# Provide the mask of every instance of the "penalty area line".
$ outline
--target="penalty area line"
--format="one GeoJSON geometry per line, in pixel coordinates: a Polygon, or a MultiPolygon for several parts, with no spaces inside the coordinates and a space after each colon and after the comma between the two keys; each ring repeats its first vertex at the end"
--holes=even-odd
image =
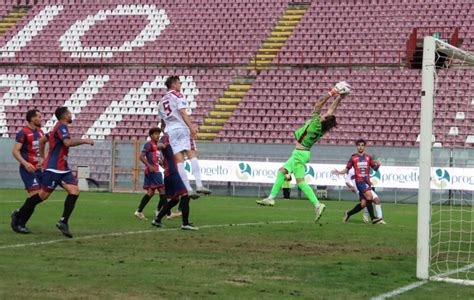
{"type": "MultiPolygon", "coordinates": [[[[79,236],[71,239],[63,238],[65,239],[60,239],[45,241],[36,242],[7,245],[0,246],[0,250],[7,249],[20,248],[34,246],[56,244],[56,243],[69,242],[99,238],[116,237],[121,236],[161,232],[166,231],[177,231],[182,229],[178,228],[172,228],[154,229],[134,231],[130,231],[110,233],[93,235],[83,236],[79,236]]],[[[209,228],[218,228],[246,226],[267,225],[289,224],[302,223],[309,223],[306,221],[302,221],[288,220],[286,221],[272,221],[264,222],[242,223],[235,223],[208,225],[199,226],[200,230],[202,228],[206,229],[209,228]]]]}

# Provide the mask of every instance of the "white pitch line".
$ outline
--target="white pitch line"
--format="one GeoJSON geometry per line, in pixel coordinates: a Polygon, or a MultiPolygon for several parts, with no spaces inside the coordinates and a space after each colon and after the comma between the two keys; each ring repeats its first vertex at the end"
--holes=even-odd
{"type": "MultiPolygon", "coordinates": [[[[80,236],[75,238],[69,239],[68,238],[53,240],[38,242],[18,244],[0,246],[0,250],[6,249],[19,248],[33,246],[54,244],[57,243],[91,239],[98,238],[111,237],[120,236],[141,234],[157,232],[168,231],[176,231],[181,228],[165,228],[163,229],[155,229],[135,231],[120,232],[103,234],[84,236],[80,236]]],[[[287,221],[271,221],[265,222],[245,223],[225,224],[207,225],[199,226],[199,228],[218,228],[240,226],[268,225],[279,224],[308,223],[304,221],[299,221],[289,220],[287,221]]]]}
{"type": "MultiPolygon", "coordinates": [[[[474,263],[461,268],[443,273],[436,276],[433,276],[429,279],[436,281],[443,281],[453,283],[468,285],[474,285],[471,280],[461,280],[448,278],[447,276],[457,273],[467,271],[470,269],[474,268],[474,263]]],[[[397,289],[387,293],[382,294],[378,296],[371,298],[371,300],[382,300],[387,298],[396,296],[413,289],[421,286],[429,282],[427,281],[419,281],[403,287],[397,289]]]]}
{"type": "Polygon", "coordinates": [[[400,288],[394,290],[387,293],[382,294],[378,296],[371,298],[371,300],[383,300],[388,298],[397,296],[408,291],[419,287],[427,283],[429,281],[419,281],[400,288]]]}

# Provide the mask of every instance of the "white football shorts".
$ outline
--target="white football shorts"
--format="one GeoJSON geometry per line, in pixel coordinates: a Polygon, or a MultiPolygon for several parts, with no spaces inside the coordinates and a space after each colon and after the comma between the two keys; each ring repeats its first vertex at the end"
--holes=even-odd
{"type": "Polygon", "coordinates": [[[171,146],[174,154],[178,153],[182,151],[188,151],[192,149],[191,146],[191,139],[190,132],[188,128],[178,128],[172,130],[168,132],[170,143],[171,146]]]}

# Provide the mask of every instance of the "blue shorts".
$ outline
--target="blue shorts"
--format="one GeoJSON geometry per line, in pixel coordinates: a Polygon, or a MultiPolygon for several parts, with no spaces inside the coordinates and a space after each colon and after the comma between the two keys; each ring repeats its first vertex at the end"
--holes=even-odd
{"type": "Polygon", "coordinates": [[[63,181],[65,184],[72,185],[76,185],[77,187],[77,180],[74,175],[70,172],[66,173],[56,173],[49,171],[44,171],[42,176],[41,179],[41,187],[44,191],[49,192],[51,192],[55,190],[55,189],[58,185],[62,185],[63,181]]]}
{"type": "Polygon", "coordinates": [[[181,196],[186,195],[188,193],[186,188],[179,174],[178,173],[174,173],[167,176],[166,175],[164,180],[165,184],[165,189],[167,197],[172,200],[177,199],[181,196]]]}
{"type": "Polygon", "coordinates": [[[27,171],[25,167],[20,167],[20,170],[19,168],[21,178],[27,191],[30,192],[41,189],[40,180],[41,182],[42,172],[38,170],[32,173],[27,171]]]}
{"type": "Polygon", "coordinates": [[[359,196],[361,199],[365,199],[364,193],[369,190],[371,190],[371,186],[366,182],[358,183],[356,180],[356,186],[359,192],[359,196]]]}
{"type": "Polygon", "coordinates": [[[162,173],[160,172],[155,172],[151,173],[145,174],[144,180],[143,189],[147,190],[150,189],[158,189],[163,187],[164,186],[163,182],[162,173]]]}

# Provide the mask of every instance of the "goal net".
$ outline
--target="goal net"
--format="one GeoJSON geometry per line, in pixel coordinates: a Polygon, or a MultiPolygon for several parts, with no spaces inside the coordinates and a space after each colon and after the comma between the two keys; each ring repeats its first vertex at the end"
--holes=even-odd
{"type": "Polygon", "coordinates": [[[438,39],[427,36],[424,40],[422,75],[422,87],[420,141],[420,185],[418,203],[418,228],[417,277],[421,279],[437,280],[474,285],[474,129],[474,54],[452,46],[438,39]]]}

